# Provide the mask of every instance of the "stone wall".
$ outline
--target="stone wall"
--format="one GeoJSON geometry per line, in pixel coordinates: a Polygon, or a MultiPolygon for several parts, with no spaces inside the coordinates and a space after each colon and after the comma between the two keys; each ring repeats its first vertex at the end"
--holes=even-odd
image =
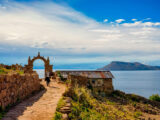
{"type": "Polygon", "coordinates": [[[71,82],[71,86],[74,87],[76,85],[83,86],[87,86],[88,82],[88,78],[82,76],[78,76],[70,75],[68,76],[68,80],[72,81],[71,82]]]}
{"type": "Polygon", "coordinates": [[[34,92],[40,90],[40,84],[39,77],[37,73],[27,74],[27,73],[22,75],[16,74],[10,74],[4,75],[0,75],[0,108],[1,106],[4,110],[8,105],[11,105],[17,102],[18,101],[20,101],[32,94],[34,92]]]}
{"type": "Polygon", "coordinates": [[[107,94],[112,92],[114,90],[112,82],[112,78],[88,78],[81,76],[68,75],[70,76],[68,78],[71,82],[71,86],[73,87],[77,84],[80,86],[85,86],[92,89],[93,91],[94,92],[99,93],[103,93],[107,94]]]}
{"type": "Polygon", "coordinates": [[[90,82],[93,88],[93,90],[94,92],[103,93],[103,92],[108,94],[109,93],[113,92],[114,88],[113,89],[112,79],[110,78],[106,78],[104,79],[90,79],[90,82]]]}

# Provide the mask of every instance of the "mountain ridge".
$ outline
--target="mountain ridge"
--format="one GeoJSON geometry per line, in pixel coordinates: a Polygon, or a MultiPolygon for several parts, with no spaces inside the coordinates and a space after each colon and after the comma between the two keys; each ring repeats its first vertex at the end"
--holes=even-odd
{"type": "Polygon", "coordinates": [[[114,71],[119,70],[160,70],[160,66],[152,66],[143,64],[139,62],[128,62],[116,61],[112,61],[111,63],[103,67],[98,69],[99,70],[114,70],[112,71],[116,70],[114,71]]]}

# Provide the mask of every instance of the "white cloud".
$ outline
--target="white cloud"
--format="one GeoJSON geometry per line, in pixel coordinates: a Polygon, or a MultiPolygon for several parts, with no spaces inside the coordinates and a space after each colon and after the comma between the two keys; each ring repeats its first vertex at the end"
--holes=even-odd
{"type": "Polygon", "coordinates": [[[160,22],[157,22],[153,24],[156,26],[160,26],[160,22]]]}
{"type": "Polygon", "coordinates": [[[123,23],[122,25],[126,27],[134,27],[140,25],[141,25],[142,22],[140,21],[136,21],[138,22],[130,23],[123,23]]]}
{"type": "Polygon", "coordinates": [[[126,27],[147,27],[156,26],[160,26],[160,22],[147,22],[137,21],[133,23],[123,23],[122,25],[126,27]]]}
{"type": "Polygon", "coordinates": [[[108,22],[108,19],[104,19],[104,22],[108,22]]]}
{"type": "Polygon", "coordinates": [[[116,22],[118,23],[120,23],[126,20],[124,19],[117,19],[116,22]]]}
{"type": "MultiPolygon", "coordinates": [[[[160,50],[160,33],[160,28],[157,26],[160,26],[160,22],[148,22],[136,21],[133,23],[123,23],[118,26],[112,22],[111,26],[110,23],[106,24],[100,23],[93,19],[89,18],[81,13],[67,6],[63,6],[52,2],[48,3],[39,2],[34,4],[26,5],[10,2],[4,5],[5,9],[0,9],[0,49],[5,50],[9,52],[17,52],[21,51],[25,52],[30,51],[31,53],[37,49],[44,50],[45,48],[46,53],[55,53],[59,55],[75,56],[79,56],[84,55],[86,59],[90,56],[101,56],[96,58],[102,60],[103,57],[106,56],[111,59],[115,57],[121,59],[121,58],[130,59],[135,55],[142,59],[148,59],[148,55],[157,56],[160,50]]],[[[126,20],[123,19],[119,19],[115,22],[120,23],[126,20]]],[[[4,50],[0,53],[5,52],[4,50]]]]}
{"type": "MultiPolygon", "coordinates": [[[[1,26],[0,29],[0,33],[1,43],[13,44],[17,44],[17,42],[19,46],[26,46],[40,48],[47,48],[45,47],[52,49],[52,48],[61,49],[66,49],[71,47],[75,47],[77,50],[82,48],[85,46],[87,47],[86,43],[87,43],[86,39],[92,39],[95,37],[92,33],[87,30],[93,27],[92,26],[96,27],[99,24],[93,20],[89,18],[88,18],[80,13],[75,11],[70,8],[60,6],[54,3],[47,4],[43,4],[39,3],[38,5],[34,6],[30,6],[30,7],[15,3],[13,4],[7,4],[8,8],[7,9],[0,12],[1,16],[0,17],[0,22],[1,26]],[[81,41],[81,44],[79,44],[79,41],[81,41]],[[44,45],[44,43],[48,43],[44,45]],[[17,6],[19,7],[14,7],[17,6]]],[[[90,42],[92,41],[87,41],[90,42]]]]}
{"type": "Polygon", "coordinates": [[[143,19],[143,21],[147,20],[151,20],[151,18],[147,18],[143,19]]]}
{"type": "Polygon", "coordinates": [[[137,19],[130,19],[133,21],[137,21],[137,19]]]}

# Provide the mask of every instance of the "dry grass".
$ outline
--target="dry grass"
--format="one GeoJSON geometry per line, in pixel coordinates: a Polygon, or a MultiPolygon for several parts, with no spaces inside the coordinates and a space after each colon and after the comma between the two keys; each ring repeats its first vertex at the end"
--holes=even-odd
{"type": "Polygon", "coordinates": [[[68,115],[71,120],[119,120],[129,120],[148,119],[148,118],[155,119],[160,118],[160,108],[159,108],[155,105],[159,104],[160,106],[160,103],[155,103],[149,100],[139,96],[132,94],[126,94],[120,91],[115,91],[111,94],[105,97],[95,95],[89,89],[82,87],[75,86],[77,87],[70,89],[68,89],[64,95],[72,98],[72,112],[68,115]]]}
{"type": "Polygon", "coordinates": [[[7,69],[2,67],[0,67],[0,75],[13,73],[17,73],[21,75],[22,74],[24,74],[24,71],[22,70],[7,69]]]}

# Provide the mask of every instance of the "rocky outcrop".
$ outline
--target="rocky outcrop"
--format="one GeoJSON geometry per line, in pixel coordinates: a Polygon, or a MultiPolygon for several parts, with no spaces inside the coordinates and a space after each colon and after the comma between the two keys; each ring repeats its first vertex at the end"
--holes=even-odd
{"type": "Polygon", "coordinates": [[[20,101],[32,94],[34,92],[40,90],[40,82],[39,77],[37,73],[33,73],[29,74],[22,74],[24,75],[16,74],[12,74],[0,75],[0,108],[1,106],[4,110],[7,106],[12,105],[18,101],[20,101]]]}

